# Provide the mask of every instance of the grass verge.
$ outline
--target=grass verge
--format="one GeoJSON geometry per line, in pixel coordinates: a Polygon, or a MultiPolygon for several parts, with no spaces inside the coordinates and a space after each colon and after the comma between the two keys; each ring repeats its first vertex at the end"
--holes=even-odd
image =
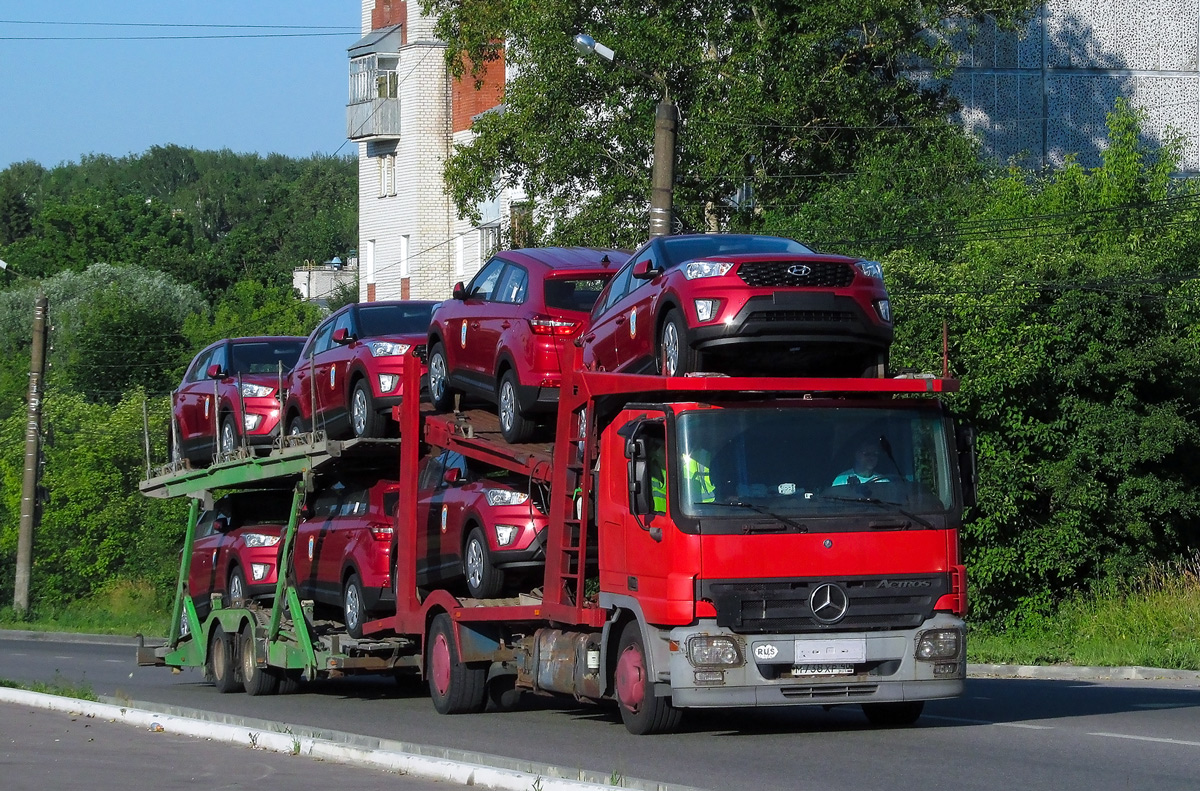
{"type": "Polygon", "coordinates": [[[55,680],[51,682],[17,682],[5,679],[0,679],[0,687],[19,689],[35,692],[98,702],[100,700],[90,685],[85,682],[73,683],[67,681],[56,674],[55,680]]]}
{"type": "Polygon", "coordinates": [[[1114,584],[1064,602],[1053,616],[1027,620],[1005,631],[973,630],[968,638],[968,660],[983,663],[1119,666],[1131,665],[1176,669],[1200,670],[1200,559],[1150,568],[1143,577],[1125,585],[1114,584]]]}
{"type": "Polygon", "coordinates": [[[90,597],[57,607],[34,605],[28,617],[22,617],[9,607],[0,611],[0,628],[121,635],[132,635],[140,633],[150,636],[167,635],[170,618],[169,606],[164,607],[159,592],[147,582],[118,581],[90,597]]]}

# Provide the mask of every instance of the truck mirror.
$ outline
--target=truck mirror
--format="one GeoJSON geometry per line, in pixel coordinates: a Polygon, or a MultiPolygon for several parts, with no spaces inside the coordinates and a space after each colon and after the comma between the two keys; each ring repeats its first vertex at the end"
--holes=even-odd
{"type": "Polygon", "coordinates": [[[628,462],[629,476],[628,484],[629,494],[629,508],[631,513],[640,516],[647,515],[653,512],[652,487],[650,476],[650,468],[643,452],[641,456],[633,458],[628,462]]]}
{"type": "Polygon", "coordinates": [[[956,442],[959,459],[959,467],[963,501],[964,507],[975,507],[977,500],[977,490],[978,476],[976,458],[976,431],[974,427],[968,424],[962,424],[956,427],[956,442]]]}

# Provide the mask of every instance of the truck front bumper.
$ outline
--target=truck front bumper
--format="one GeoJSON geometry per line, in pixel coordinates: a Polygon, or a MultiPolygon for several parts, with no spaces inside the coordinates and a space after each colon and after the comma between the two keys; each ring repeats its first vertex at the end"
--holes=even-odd
{"type": "Polygon", "coordinates": [[[670,630],[670,642],[680,649],[669,652],[670,690],[673,704],[683,708],[781,706],[914,701],[957,697],[963,693],[966,675],[965,630],[962,619],[939,613],[916,629],[902,632],[860,632],[785,634],[735,634],[710,622],[670,630]],[[737,666],[693,665],[688,656],[688,641],[699,636],[721,636],[734,640],[743,661],[737,666]],[[957,656],[930,661],[915,658],[918,636],[930,630],[957,630],[960,635],[957,656]],[[859,645],[865,648],[863,658],[842,662],[833,656],[823,669],[844,665],[843,669],[827,675],[811,672],[819,666],[796,662],[801,653],[811,656],[827,646],[859,645]]]}

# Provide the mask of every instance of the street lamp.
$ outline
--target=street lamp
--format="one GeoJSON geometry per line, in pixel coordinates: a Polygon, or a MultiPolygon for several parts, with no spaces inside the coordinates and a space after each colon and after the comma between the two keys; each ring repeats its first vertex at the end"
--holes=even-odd
{"type": "Polygon", "coordinates": [[[574,47],[584,56],[598,56],[633,73],[658,83],[662,89],[662,97],[656,106],[649,232],[651,237],[670,235],[673,209],[673,189],[675,158],[675,142],[678,113],[676,106],[670,99],[666,80],[661,76],[640,71],[623,63],[616,64],[614,51],[588,35],[580,33],[575,36],[574,47]]]}

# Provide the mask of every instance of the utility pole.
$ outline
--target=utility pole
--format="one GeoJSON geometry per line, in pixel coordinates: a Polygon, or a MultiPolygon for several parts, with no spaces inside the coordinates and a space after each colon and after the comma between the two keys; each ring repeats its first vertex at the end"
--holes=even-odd
{"type": "Polygon", "coordinates": [[[678,115],[676,106],[665,96],[656,106],[652,176],[652,186],[649,231],[651,237],[671,235],[672,229],[676,127],[678,115]]]}
{"type": "Polygon", "coordinates": [[[42,381],[45,365],[48,301],[44,294],[39,294],[35,303],[31,361],[28,394],[25,461],[22,488],[21,510],[19,526],[14,596],[14,609],[21,615],[28,613],[32,557],[33,531],[38,502],[38,486],[41,432],[42,381]]]}

